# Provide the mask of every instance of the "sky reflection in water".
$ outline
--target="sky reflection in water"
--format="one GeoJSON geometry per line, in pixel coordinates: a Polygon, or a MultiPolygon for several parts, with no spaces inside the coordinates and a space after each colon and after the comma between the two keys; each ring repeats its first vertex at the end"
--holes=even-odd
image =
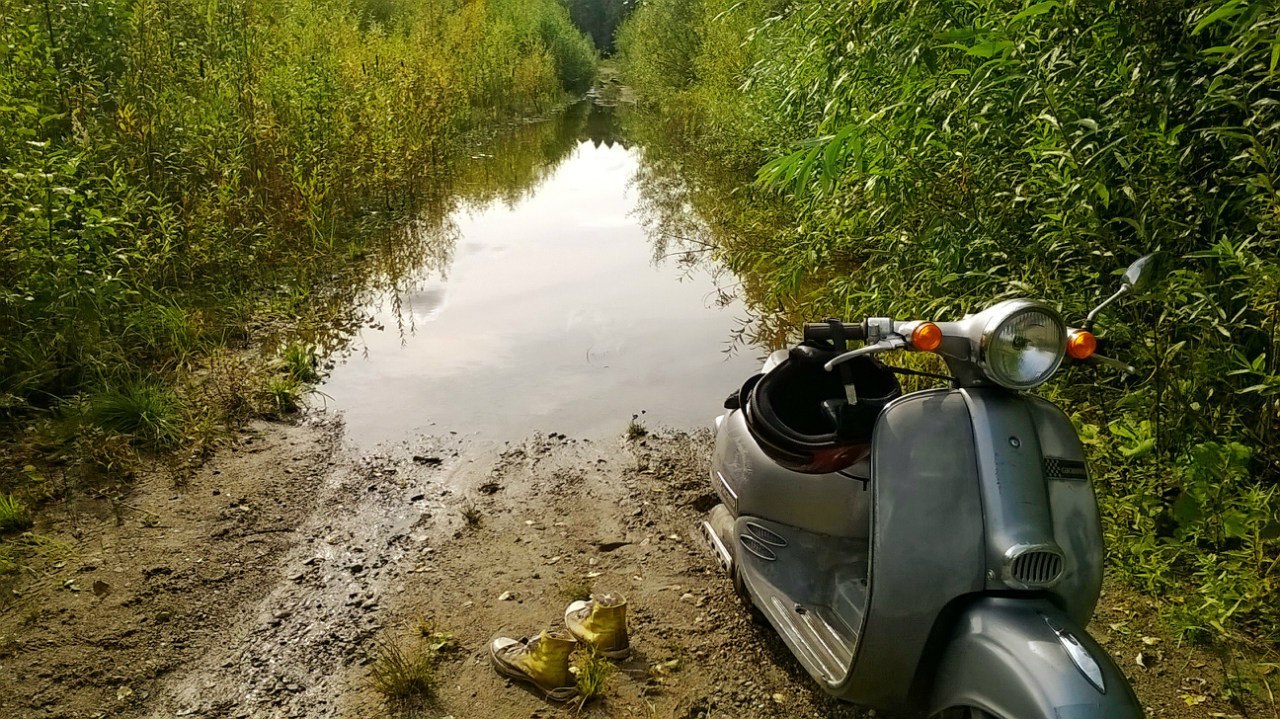
{"type": "MultiPolygon", "coordinates": [[[[386,292],[367,308],[383,330],[365,328],[355,338],[352,353],[336,367],[323,389],[330,407],[343,411],[350,441],[363,448],[447,431],[499,440],[518,440],[538,430],[588,438],[616,437],[635,414],[646,409],[645,422],[687,428],[710,425],[725,397],[758,367],[757,353],[747,348],[726,356],[729,338],[746,312],[736,299],[724,306],[708,267],[684,268],[672,258],[654,263],[654,249],[636,214],[638,194],[632,182],[640,161],[635,149],[583,139],[533,192],[511,204],[499,200],[453,215],[452,263],[443,272],[430,272],[395,304],[386,292]]],[[[597,116],[585,129],[599,131],[597,116]]]]}

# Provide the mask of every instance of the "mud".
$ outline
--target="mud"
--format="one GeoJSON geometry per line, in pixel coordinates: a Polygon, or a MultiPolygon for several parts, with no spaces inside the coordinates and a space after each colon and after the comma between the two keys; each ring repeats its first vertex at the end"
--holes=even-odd
{"type": "MultiPolygon", "coordinates": [[[[343,450],[340,426],[319,414],[298,424],[256,426],[179,487],[162,471],[142,477],[121,513],[65,512],[39,531],[67,540],[71,548],[32,569],[0,611],[0,717],[259,717],[356,718],[398,716],[369,685],[370,663],[386,643],[413,647],[427,627],[452,648],[439,656],[434,699],[414,716],[487,718],[572,716],[619,717],[859,717],[865,714],[822,696],[770,631],[752,621],[696,534],[696,521],[712,501],[705,484],[708,435],[679,433],[595,442],[543,434],[514,445],[480,443],[449,434],[402,443],[369,457],[343,450]],[[610,678],[604,698],[583,708],[557,705],[491,671],[484,648],[496,634],[523,638],[558,623],[568,602],[590,590],[622,592],[629,598],[633,653],[610,678]]],[[[1093,630],[1131,676],[1152,717],[1273,716],[1274,708],[1227,702],[1221,658],[1161,636],[1150,599],[1110,589],[1093,630]]]]}

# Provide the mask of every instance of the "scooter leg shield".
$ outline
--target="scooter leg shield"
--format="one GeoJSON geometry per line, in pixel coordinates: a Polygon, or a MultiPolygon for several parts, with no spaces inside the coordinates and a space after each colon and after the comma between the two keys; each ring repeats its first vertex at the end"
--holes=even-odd
{"type": "Polygon", "coordinates": [[[928,701],[929,717],[954,707],[974,707],[1002,719],[1143,719],[1143,711],[1130,684],[1107,653],[1081,628],[1048,600],[992,597],[981,597],[962,611],[946,644],[942,646],[928,701]]]}

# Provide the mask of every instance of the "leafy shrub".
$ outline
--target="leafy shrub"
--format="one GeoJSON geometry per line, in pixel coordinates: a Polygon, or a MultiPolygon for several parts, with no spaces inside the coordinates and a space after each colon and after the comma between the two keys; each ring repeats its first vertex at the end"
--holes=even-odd
{"type": "Polygon", "coordinates": [[[1145,372],[1139,382],[1084,368],[1045,389],[1093,430],[1091,450],[1114,565],[1133,581],[1165,593],[1183,628],[1216,634],[1251,633],[1276,641],[1280,607],[1265,597],[1275,588],[1280,447],[1280,245],[1280,106],[1274,100],[1280,73],[1280,12],[1273,3],[1244,0],[1051,0],[771,2],[647,0],[618,34],[628,76],[664,128],[680,128],[708,160],[685,158],[680,171],[694,176],[685,205],[664,198],[659,205],[677,216],[687,205],[716,207],[724,219],[709,224],[721,262],[742,275],[747,300],[763,316],[756,332],[775,344],[801,319],[835,315],[956,316],[1005,297],[1035,295],[1056,303],[1075,322],[1116,285],[1116,273],[1136,256],[1160,249],[1173,267],[1157,287],[1106,310],[1100,325],[1110,355],[1121,356],[1145,372]],[[718,175],[726,165],[753,173],[727,182],[718,175]],[[731,201],[706,197],[718,185],[731,201]]]}

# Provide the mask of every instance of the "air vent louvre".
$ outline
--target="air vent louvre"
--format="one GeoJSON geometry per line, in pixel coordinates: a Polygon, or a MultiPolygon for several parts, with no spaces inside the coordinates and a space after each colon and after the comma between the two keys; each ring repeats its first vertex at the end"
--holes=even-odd
{"type": "Polygon", "coordinates": [[[759,524],[752,522],[747,522],[746,527],[747,531],[755,538],[766,544],[779,548],[786,547],[788,543],[783,537],[759,524]]]}
{"type": "Polygon", "coordinates": [[[1063,557],[1059,554],[1051,551],[1033,550],[1016,556],[1012,561],[1009,568],[1010,578],[1017,583],[1030,587],[1042,587],[1051,586],[1059,580],[1063,571],[1063,557]]]}
{"type": "Polygon", "coordinates": [[[765,561],[775,561],[777,556],[771,548],[759,539],[749,534],[742,534],[738,537],[741,545],[751,554],[765,561]]]}

